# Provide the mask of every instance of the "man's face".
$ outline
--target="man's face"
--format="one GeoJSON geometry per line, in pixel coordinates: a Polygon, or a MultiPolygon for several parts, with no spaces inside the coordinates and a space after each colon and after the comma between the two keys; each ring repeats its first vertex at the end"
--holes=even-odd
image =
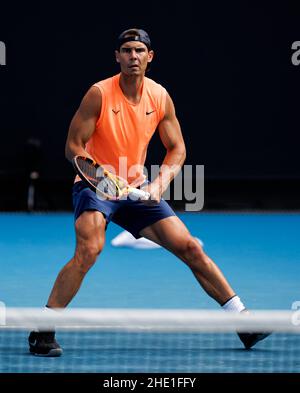
{"type": "Polygon", "coordinates": [[[136,41],[130,41],[125,43],[120,47],[120,51],[115,51],[116,60],[120,65],[122,73],[123,73],[129,76],[140,75],[145,73],[147,66],[148,62],[151,62],[153,58],[153,54],[154,54],[152,50],[148,51],[147,47],[144,43],[136,41]]]}

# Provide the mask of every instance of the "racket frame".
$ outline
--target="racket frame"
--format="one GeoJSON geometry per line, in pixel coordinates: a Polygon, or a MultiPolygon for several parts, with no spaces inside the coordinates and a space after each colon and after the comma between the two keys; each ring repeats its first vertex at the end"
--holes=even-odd
{"type": "Polygon", "coordinates": [[[100,195],[104,199],[116,201],[122,199],[123,197],[131,194],[134,198],[139,199],[143,199],[145,200],[150,199],[150,193],[134,187],[130,187],[127,181],[118,176],[113,174],[108,171],[101,165],[96,162],[96,161],[84,156],[76,155],[72,161],[75,171],[78,175],[82,181],[84,181],[86,185],[100,197],[100,195]],[[116,188],[117,192],[117,196],[112,196],[103,192],[94,184],[88,178],[83,172],[79,166],[77,162],[78,159],[82,159],[94,167],[96,171],[100,168],[103,170],[103,175],[111,180],[114,184],[116,188]],[[121,188],[118,183],[122,183],[121,182],[125,185],[121,188]]]}

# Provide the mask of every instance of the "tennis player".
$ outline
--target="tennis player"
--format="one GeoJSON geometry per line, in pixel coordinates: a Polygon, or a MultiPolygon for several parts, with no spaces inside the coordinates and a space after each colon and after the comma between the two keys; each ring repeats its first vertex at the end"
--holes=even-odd
{"type": "MultiPolygon", "coordinates": [[[[74,256],[63,268],[58,275],[47,303],[47,309],[56,308],[65,308],[77,293],[86,274],[96,261],[104,246],[106,226],[112,221],[131,233],[136,238],[144,237],[159,244],[171,252],[188,266],[204,290],[225,309],[240,312],[245,310],[245,306],[233,290],[216,264],[206,255],[201,246],[168,204],[161,196],[182,166],[186,157],[185,145],[172,100],[165,88],[144,76],[154,56],[149,36],[143,29],[129,29],[120,34],[117,41],[115,57],[120,66],[120,73],[112,77],[94,84],[85,95],[71,122],[66,144],[66,158],[71,161],[75,155],[85,156],[93,159],[103,165],[110,165],[120,175],[120,162],[126,166],[128,183],[140,184],[142,180],[142,169],[146,156],[148,144],[156,129],[166,150],[166,154],[158,176],[143,188],[151,194],[151,202],[126,200],[122,201],[99,200],[94,192],[76,177],[73,189],[73,198],[75,217],[76,247],[74,256]]],[[[29,337],[30,353],[42,356],[60,356],[63,352],[56,340],[54,331],[46,332],[32,331],[29,337]]],[[[267,336],[262,333],[238,334],[247,349],[267,336]]]]}

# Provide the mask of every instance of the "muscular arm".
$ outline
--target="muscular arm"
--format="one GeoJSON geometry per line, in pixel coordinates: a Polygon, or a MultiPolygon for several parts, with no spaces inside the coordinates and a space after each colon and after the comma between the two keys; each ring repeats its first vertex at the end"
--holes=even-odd
{"type": "Polygon", "coordinates": [[[165,116],[160,123],[158,129],[161,140],[167,151],[166,155],[160,168],[159,175],[152,183],[156,189],[158,189],[160,195],[167,189],[170,183],[179,172],[186,158],[186,150],[179,123],[175,111],[174,105],[169,95],[167,95],[166,102],[165,116]]]}
{"type": "Polygon", "coordinates": [[[101,109],[102,100],[101,99],[101,93],[99,89],[95,87],[91,87],[83,98],[81,103],[70,124],[68,135],[65,147],[65,154],[67,159],[71,161],[75,155],[79,155],[86,156],[92,158],[85,150],[85,146],[88,141],[92,135],[95,129],[96,123],[100,113],[101,109]]]}

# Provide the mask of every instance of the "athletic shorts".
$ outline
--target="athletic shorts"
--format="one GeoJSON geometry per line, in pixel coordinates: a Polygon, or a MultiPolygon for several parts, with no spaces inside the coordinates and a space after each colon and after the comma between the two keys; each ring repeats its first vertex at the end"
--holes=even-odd
{"type": "Polygon", "coordinates": [[[85,211],[98,211],[102,213],[106,220],[106,227],[111,220],[132,234],[136,239],[141,238],[140,231],[146,227],[162,219],[172,216],[176,216],[176,214],[166,201],[162,199],[159,204],[147,205],[140,201],[133,201],[129,199],[117,201],[101,200],[97,198],[96,193],[90,189],[81,181],[74,183],[72,193],[75,221],[85,211]]]}

